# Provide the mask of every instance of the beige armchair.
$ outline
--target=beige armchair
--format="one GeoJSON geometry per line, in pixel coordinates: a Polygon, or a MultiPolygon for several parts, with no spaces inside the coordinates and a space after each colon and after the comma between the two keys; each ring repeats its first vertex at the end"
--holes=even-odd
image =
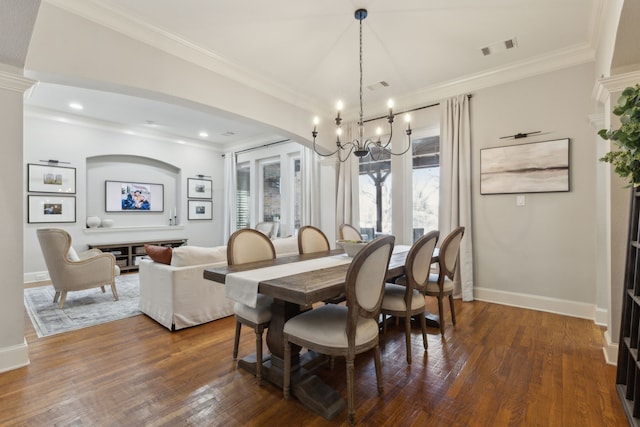
{"type": "Polygon", "coordinates": [[[78,255],[71,246],[71,237],[65,230],[57,229],[38,229],[37,234],[51,280],[55,290],[54,302],[59,300],[59,307],[63,308],[67,296],[67,292],[99,287],[105,292],[105,286],[110,285],[115,300],[118,300],[115,278],[120,272],[115,263],[115,258],[112,254],[104,253],[97,249],[92,249],[78,255]]]}

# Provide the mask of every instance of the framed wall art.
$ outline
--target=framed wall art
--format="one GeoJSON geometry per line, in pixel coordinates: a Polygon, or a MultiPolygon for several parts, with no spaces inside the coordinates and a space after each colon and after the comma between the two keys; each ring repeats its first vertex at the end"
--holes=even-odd
{"type": "Polygon", "coordinates": [[[207,179],[203,179],[187,178],[188,186],[188,192],[187,194],[188,198],[203,199],[212,199],[212,180],[207,179]]]}
{"type": "Polygon", "coordinates": [[[105,181],[105,212],[164,212],[164,184],[159,184],[145,183],[122,181],[105,181]]]}
{"type": "Polygon", "coordinates": [[[63,194],[76,194],[76,169],[71,167],[67,167],[48,165],[28,164],[28,180],[28,192],[54,193],[63,194]]]}
{"type": "Polygon", "coordinates": [[[188,220],[212,220],[212,201],[198,200],[188,200],[188,220]]]}
{"type": "Polygon", "coordinates": [[[480,149],[480,191],[482,195],[493,194],[502,194],[548,192],[570,192],[570,139],[561,139],[484,149],[480,149]]]}
{"type": "Polygon", "coordinates": [[[35,195],[28,195],[28,223],[72,223],[76,222],[76,196],[35,195]]]}

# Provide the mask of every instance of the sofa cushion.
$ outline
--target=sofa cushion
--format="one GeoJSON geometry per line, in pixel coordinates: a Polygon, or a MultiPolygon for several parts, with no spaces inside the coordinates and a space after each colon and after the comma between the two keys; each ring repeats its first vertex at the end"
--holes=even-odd
{"type": "Polygon", "coordinates": [[[172,261],[172,248],[157,245],[153,245],[145,244],[144,246],[146,253],[153,261],[164,264],[170,265],[172,261]]]}
{"type": "Polygon", "coordinates": [[[209,264],[220,262],[226,262],[226,246],[211,247],[181,246],[180,247],[174,248],[171,261],[171,266],[181,267],[194,265],[209,264]]]}

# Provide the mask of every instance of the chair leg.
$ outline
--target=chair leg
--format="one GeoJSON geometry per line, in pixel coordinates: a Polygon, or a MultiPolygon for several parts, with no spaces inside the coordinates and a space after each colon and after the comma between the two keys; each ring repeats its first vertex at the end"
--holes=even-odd
{"type": "Polygon", "coordinates": [[[380,395],[382,395],[384,390],[383,389],[382,375],[381,366],[381,359],[380,348],[378,344],[374,349],[374,362],[376,374],[378,393],[380,395]]]}
{"type": "Polygon", "coordinates": [[[237,320],[236,319],[235,337],[234,341],[233,356],[233,360],[237,360],[237,359],[239,344],[241,329],[241,323],[237,320]]]}
{"type": "Polygon", "coordinates": [[[456,323],[455,313],[453,296],[451,293],[449,296],[450,312],[451,310],[451,312],[452,323],[455,327],[456,323]]]}
{"type": "Polygon", "coordinates": [[[353,357],[347,357],[346,363],[347,383],[347,396],[348,418],[350,425],[355,425],[355,406],[354,402],[355,398],[354,383],[354,361],[353,357]]]}
{"type": "Polygon", "coordinates": [[[443,297],[439,296],[437,297],[438,303],[440,326],[440,331],[442,336],[444,336],[444,325],[443,306],[442,298],[443,297]]]}
{"type": "Polygon", "coordinates": [[[428,349],[428,344],[426,326],[426,318],[424,314],[420,314],[419,316],[420,318],[420,322],[423,340],[423,344],[425,351],[428,349]]]}
{"type": "Polygon", "coordinates": [[[62,309],[66,300],[67,292],[68,291],[61,291],[59,306],[60,309],[62,309]]]}
{"type": "Polygon", "coordinates": [[[411,353],[411,317],[409,313],[407,313],[405,317],[405,330],[406,350],[406,354],[407,364],[411,364],[412,360],[411,353]]]}
{"type": "Polygon", "coordinates": [[[53,303],[57,303],[60,297],[61,292],[60,291],[56,291],[54,295],[53,303]]]}
{"type": "Polygon", "coordinates": [[[259,326],[255,329],[256,341],[256,378],[260,381],[262,378],[262,336],[263,330],[261,326],[259,326]]]}
{"type": "Polygon", "coordinates": [[[290,391],[290,380],[291,360],[290,355],[291,357],[291,346],[287,338],[285,336],[284,343],[284,366],[283,389],[283,394],[285,400],[289,399],[290,391]]]}
{"type": "Polygon", "coordinates": [[[385,335],[386,333],[386,314],[382,313],[381,312],[382,320],[382,334],[385,335]]]}
{"type": "MultiPolygon", "coordinates": [[[[112,284],[111,285],[111,290],[115,300],[118,301],[119,299],[118,292],[117,294],[116,284],[114,283],[112,284]]],[[[104,289],[103,287],[103,291],[104,293],[104,289]]]]}
{"type": "Polygon", "coordinates": [[[105,293],[106,291],[104,286],[99,287],[101,288],[102,293],[105,293]]]}

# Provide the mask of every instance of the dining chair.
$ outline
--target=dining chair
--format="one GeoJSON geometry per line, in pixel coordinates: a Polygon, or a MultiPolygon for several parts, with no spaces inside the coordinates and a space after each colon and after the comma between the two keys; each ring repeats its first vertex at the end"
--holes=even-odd
{"type": "Polygon", "coordinates": [[[433,253],[439,237],[439,231],[432,231],[420,237],[413,245],[408,252],[405,264],[405,274],[396,280],[396,283],[385,283],[381,312],[383,316],[383,335],[386,329],[385,315],[393,316],[405,319],[406,351],[407,364],[411,364],[411,319],[414,315],[419,319],[422,333],[423,345],[426,352],[428,345],[426,332],[425,305],[425,298],[423,294],[426,290],[429,280],[430,270],[433,253]]]}
{"type": "MultiPolygon", "coordinates": [[[[237,359],[241,328],[243,324],[253,329],[256,336],[256,378],[261,381],[262,375],[262,336],[265,329],[269,326],[271,319],[271,305],[273,301],[271,297],[258,293],[256,308],[237,302],[234,306],[234,314],[236,323],[233,358],[237,359]]],[[[242,229],[235,232],[230,236],[227,247],[227,257],[228,265],[232,265],[274,259],[276,255],[274,247],[269,237],[259,231],[252,229],[242,229]]]]}
{"type": "Polygon", "coordinates": [[[298,235],[298,243],[299,253],[302,254],[329,251],[330,247],[329,241],[323,231],[316,227],[307,225],[300,228],[298,235]]]}
{"type": "Polygon", "coordinates": [[[283,331],[284,341],[284,369],[283,392],[285,400],[289,398],[291,373],[291,345],[296,344],[319,353],[334,356],[346,357],[347,394],[348,416],[350,424],[355,424],[355,415],[354,363],[355,355],[373,349],[378,391],[381,395],[383,391],[380,356],[378,322],[386,274],[395,239],[393,236],[384,236],[372,241],[355,256],[347,271],[345,285],[347,306],[330,304],[302,313],[290,319],[285,323],[283,331]]]}
{"type": "Polygon", "coordinates": [[[443,303],[442,300],[447,295],[449,300],[451,316],[454,327],[456,322],[453,297],[454,283],[454,279],[456,272],[459,255],[459,249],[461,240],[465,231],[465,227],[457,227],[444,238],[441,244],[439,251],[438,274],[430,274],[428,283],[423,295],[436,297],[438,301],[438,305],[440,321],[440,330],[442,337],[444,333],[443,303]]]}
{"type": "Polygon", "coordinates": [[[58,308],[63,309],[68,292],[88,289],[99,286],[104,294],[106,286],[110,286],[115,301],[119,299],[116,287],[115,277],[120,274],[120,270],[116,263],[114,255],[110,253],[104,253],[98,249],[91,249],[79,254],[73,249],[71,236],[66,230],[51,228],[43,228],[35,230],[55,292],[53,302],[57,303],[59,299],[58,308]]]}
{"type": "Polygon", "coordinates": [[[363,240],[360,231],[351,225],[349,224],[341,224],[339,227],[339,240],[363,240]]]}
{"type": "Polygon", "coordinates": [[[255,229],[256,230],[261,232],[270,238],[274,238],[273,237],[274,222],[260,222],[256,224],[255,229]]]}

